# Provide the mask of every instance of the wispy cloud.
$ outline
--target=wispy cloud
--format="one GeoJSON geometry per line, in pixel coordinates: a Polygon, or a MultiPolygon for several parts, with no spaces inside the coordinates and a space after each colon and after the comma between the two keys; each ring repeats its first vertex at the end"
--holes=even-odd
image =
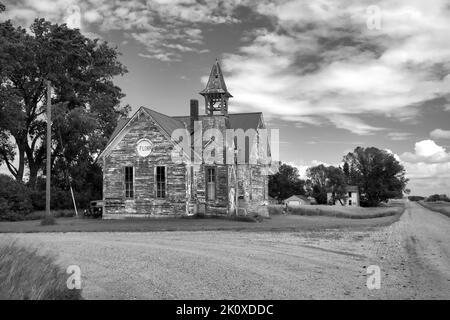
{"type": "Polygon", "coordinates": [[[436,139],[450,139],[450,130],[443,130],[438,128],[430,132],[430,137],[436,139]]]}
{"type": "Polygon", "coordinates": [[[112,31],[120,31],[127,37],[133,39],[142,45],[144,51],[139,56],[166,61],[179,61],[185,52],[204,53],[209,51],[204,46],[202,26],[209,25],[237,23],[238,21],[233,15],[234,10],[239,1],[223,1],[215,0],[202,3],[192,0],[175,0],[171,1],[159,0],[148,1],[132,0],[128,1],[108,0],[98,0],[94,1],[84,0],[42,0],[38,1],[30,0],[22,0],[16,1],[6,0],[7,10],[5,18],[14,20],[16,23],[27,26],[37,17],[44,17],[54,22],[67,23],[71,27],[78,28],[87,34],[93,34],[89,30],[93,28],[98,29],[100,33],[106,33],[112,31]]]}
{"type": "Polygon", "coordinates": [[[253,32],[253,40],[241,47],[238,53],[225,55],[225,69],[231,75],[228,79],[230,90],[234,90],[235,102],[243,109],[263,109],[266,114],[273,114],[278,117],[287,116],[291,119],[295,116],[318,116],[329,120],[337,126],[362,135],[372,133],[379,129],[375,125],[358,121],[358,115],[373,114],[405,120],[414,118],[418,111],[418,106],[427,101],[447,94],[450,83],[450,75],[442,76],[450,72],[450,47],[446,41],[442,41],[450,31],[450,10],[447,1],[436,1],[424,3],[419,1],[377,1],[382,11],[382,30],[368,30],[366,23],[366,9],[373,1],[350,1],[340,2],[324,0],[318,2],[293,0],[278,3],[266,2],[258,4],[255,9],[259,13],[272,17],[275,28],[260,29],[253,32]],[[435,72],[437,64],[441,74],[435,72]]]}
{"type": "Polygon", "coordinates": [[[390,132],[386,135],[392,140],[397,141],[402,141],[410,139],[413,135],[412,133],[404,132],[390,132]]]}

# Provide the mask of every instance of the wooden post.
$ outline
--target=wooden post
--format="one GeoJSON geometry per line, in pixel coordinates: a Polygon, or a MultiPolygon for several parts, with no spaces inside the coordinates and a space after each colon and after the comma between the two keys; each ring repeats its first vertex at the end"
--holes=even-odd
{"type": "Polygon", "coordinates": [[[76,216],[78,217],[78,213],[76,203],[74,196],[73,190],[71,186],[71,184],[69,184],[71,194],[72,198],[75,211],[76,216]]]}
{"type": "Polygon", "coordinates": [[[46,168],[46,215],[48,218],[51,214],[50,205],[50,189],[51,183],[50,185],[51,177],[51,86],[50,81],[47,81],[47,112],[46,110],[47,118],[47,151],[46,168]]]}

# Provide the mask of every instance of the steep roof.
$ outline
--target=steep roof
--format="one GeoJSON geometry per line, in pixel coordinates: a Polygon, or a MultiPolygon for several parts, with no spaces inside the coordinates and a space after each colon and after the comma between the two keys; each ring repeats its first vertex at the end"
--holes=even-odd
{"type": "Polygon", "coordinates": [[[346,186],[346,192],[359,192],[359,190],[358,186],[351,185],[347,185],[349,186],[346,186]]]}
{"type": "MultiPolygon", "coordinates": [[[[170,136],[175,129],[184,128],[190,129],[190,116],[169,116],[145,107],[141,107],[133,116],[142,109],[151,116],[162,129],[170,136]]],[[[258,129],[259,125],[262,121],[262,112],[256,113],[245,113],[229,114],[230,126],[231,129],[242,129],[245,131],[249,129],[258,129]]],[[[127,124],[131,118],[121,118],[118,123],[105,148],[106,149],[117,135],[118,135],[127,124]]],[[[207,115],[203,115],[198,117],[199,119],[209,116],[207,115]]]]}
{"type": "Polygon", "coordinates": [[[232,95],[228,92],[220,66],[218,60],[216,60],[211,70],[211,72],[205,89],[200,92],[201,95],[205,95],[215,93],[225,93],[227,97],[232,97],[232,95]]]}
{"type": "Polygon", "coordinates": [[[145,107],[142,108],[161,126],[161,128],[170,136],[175,129],[184,128],[185,128],[185,124],[181,121],[173,117],[171,117],[153,110],[145,107]]]}
{"type": "Polygon", "coordinates": [[[109,145],[116,135],[120,134],[119,133],[127,123],[129,120],[129,118],[120,118],[118,121],[117,125],[110,137],[110,138],[108,141],[107,145],[109,145]]]}
{"type": "MultiPolygon", "coordinates": [[[[348,185],[346,186],[345,187],[345,192],[357,192],[355,193],[359,192],[359,190],[358,186],[352,185],[348,185]]],[[[331,193],[331,191],[329,190],[327,190],[327,193],[331,193]]]]}
{"type": "MultiPolygon", "coordinates": [[[[228,114],[230,123],[230,129],[242,129],[245,131],[249,129],[257,129],[262,121],[262,112],[256,112],[254,113],[242,113],[228,114]]],[[[190,116],[173,116],[172,118],[182,122],[186,125],[186,128],[190,129],[190,116]]],[[[208,117],[208,115],[199,115],[199,121],[204,117],[208,117]]]]}
{"type": "Polygon", "coordinates": [[[286,199],[285,200],[285,201],[294,200],[302,200],[306,202],[309,202],[309,200],[306,196],[300,195],[294,195],[286,199]]]}

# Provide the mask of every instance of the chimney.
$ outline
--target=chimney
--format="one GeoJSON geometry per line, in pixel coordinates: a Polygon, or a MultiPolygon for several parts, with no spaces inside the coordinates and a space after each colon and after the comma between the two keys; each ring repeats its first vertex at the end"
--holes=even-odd
{"type": "Polygon", "coordinates": [[[190,129],[192,133],[194,129],[194,122],[199,120],[199,101],[195,99],[191,99],[190,102],[190,129]]]}

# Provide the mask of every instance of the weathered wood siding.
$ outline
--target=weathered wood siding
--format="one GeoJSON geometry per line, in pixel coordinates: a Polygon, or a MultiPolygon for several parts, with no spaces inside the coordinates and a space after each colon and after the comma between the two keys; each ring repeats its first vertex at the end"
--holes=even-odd
{"type": "Polygon", "coordinates": [[[130,126],[121,140],[105,158],[104,169],[103,191],[105,202],[105,214],[132,214],[156,216],[160,215],[177,215],[186,213],[186,168],[184,164],[174,164],[171,159],[171,152],[174,146],[153,120],[143,112],[130,126]],[[156,198],[155,166],[166,166],[166,199],[160,199],[156,198]],[[134,170],[134,199],[125,199],[125,180],[124,171],[126,166],[132,166],[134,170]],[[154,144],[150,155],[144,158],[139,156],[136,151],[136,143],[143,138],[147,138],[154,144]]]}

